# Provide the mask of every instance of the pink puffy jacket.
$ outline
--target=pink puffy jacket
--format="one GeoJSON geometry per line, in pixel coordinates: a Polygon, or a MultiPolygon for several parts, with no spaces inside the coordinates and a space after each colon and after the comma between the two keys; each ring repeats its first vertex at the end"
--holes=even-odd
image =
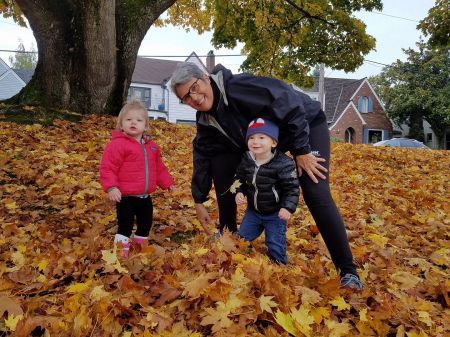
{"type": "Polygon", "coordinates": [[[145,143],[141,144],[132,137],[114,129],[112,133],[112,139],[106,146],[100,164],[100,182],[104,191],[108,191],[113,187],[118,187],[123,196],[132,195],[139,195],[150,194],[155,190],[157,185],[162,189],[166,189],[173,185],[173,180],[162,160],[159,148],[154,142],[145,136],[145,143]]]}

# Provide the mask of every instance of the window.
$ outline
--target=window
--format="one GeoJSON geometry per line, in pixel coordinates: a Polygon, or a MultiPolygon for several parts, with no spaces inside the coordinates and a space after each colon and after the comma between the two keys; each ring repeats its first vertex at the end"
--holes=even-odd
{"type": "Polygon", "coordinates": [[[367,96],[360,96],[358,99],[358,111],[362,113],[374,112],[373,111],[373,105],[371,97],[367,96]]]}
{"type": "Polygon", "coordinates": [[[426,142],[432,142],[432,133],[427,133],[426,136],[426,142]]]}
{"type": "Polygon", "coordinates": [[[375,143],[382,140],[383,132],[382,130],[368,130],[368,143],[371,144],[375,143]]]}
{"type": "Polygon", "coordinates": [[[138,100],[144,103],[147,108],[149,108],[151,104],[151,90],[152,89],[148,88],[130,87],[128,91],[128,98],[133,98],[138,100]]]}

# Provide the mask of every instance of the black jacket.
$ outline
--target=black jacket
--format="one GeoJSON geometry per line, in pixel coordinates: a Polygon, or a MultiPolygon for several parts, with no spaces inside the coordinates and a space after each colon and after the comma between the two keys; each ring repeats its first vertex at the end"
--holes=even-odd
{"type": "Polygon", "coordinates": [[[293,160],[282,152],[275,151],[274,156],[270,161],[260,166],[254,161],[249,152],[245,154],[236,172],[236,178],[242,184],[238,187],[237,192],[243,192],[247,197],[248,207],[262,214],[269,214],[277,212],[282,208],[286,208],[289,212],[294,213],[296,209],[299,197],[299,184],[295,167],[293,160]]]}
{"type": "Polygon", "coordinates": [[[242,74],[234,75],[220,64],[210,76],[214,94],[214,106],[209,112],[197,112],[197,133],[193,143],[193,151],[194,169],[192,181],[192,192],[195,202],[205,202],[212,185],[210,160],[214,155],[232,152],[243,154],[247,149],[245,138],[246,131],[250,121],[257,117],[267,118],[279,126],[280,130],[278,148],[283,152],[289,151],[294,155],[310,153],[310,147],[308,142],[309,132],[309,124],[314,120],[321,117],[320,103],[312,99],[307,95],[295,90],[284,82],[271,78],[242,74]]]}

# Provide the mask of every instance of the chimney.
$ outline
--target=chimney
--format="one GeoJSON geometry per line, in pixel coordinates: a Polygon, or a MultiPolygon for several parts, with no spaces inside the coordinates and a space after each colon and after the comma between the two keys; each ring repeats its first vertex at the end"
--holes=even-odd
{"type": "Polygon", "coordinates": [[[209,73],[211,73],[215,66],[215,56],[213,50],[211,50],[207,53],[206,62],[206,67],[209,73]]]}

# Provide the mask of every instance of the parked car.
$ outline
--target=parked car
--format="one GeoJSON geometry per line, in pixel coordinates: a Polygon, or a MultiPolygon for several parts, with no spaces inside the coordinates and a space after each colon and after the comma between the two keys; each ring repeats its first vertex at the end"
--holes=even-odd
{"type": "Polygon", "coordinates": [[[378,146],[397,147],[418,148],[429,148],[421,142],[414,139],[404,138],[392,138],[392,139],[380,141],[376,143],[373,144],[373,146],[378,146]]]}

